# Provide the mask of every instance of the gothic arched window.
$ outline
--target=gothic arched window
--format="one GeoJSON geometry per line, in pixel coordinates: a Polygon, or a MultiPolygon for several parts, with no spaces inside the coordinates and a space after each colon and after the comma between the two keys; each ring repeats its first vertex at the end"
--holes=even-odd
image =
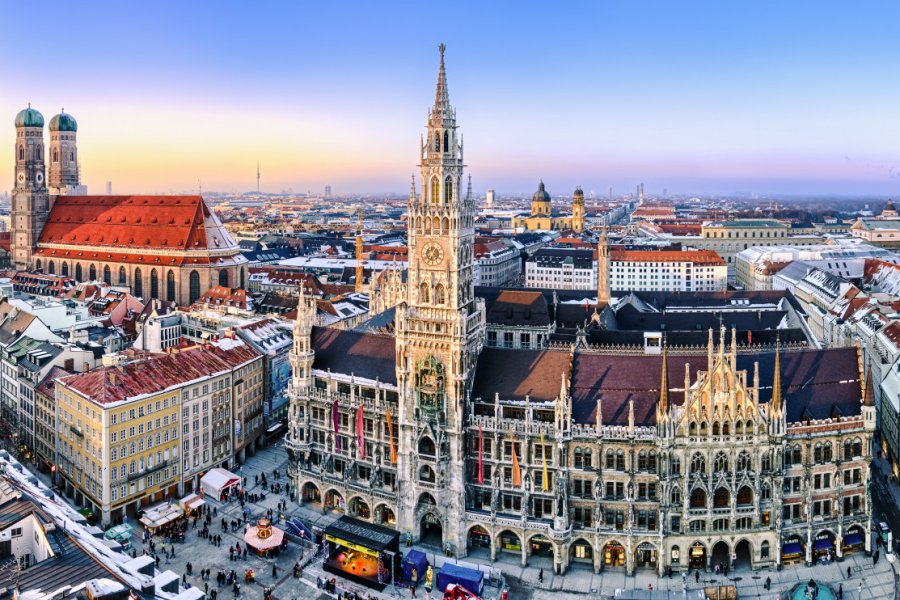
{"type": "Polygon", "coordinates": [[[435,287],[434,296],[434,303],[438,305],[443,305],[445,302],[445,293],[444,288],[440,283],[435,287]]]}
{"type": "Polygon", "coordinates": [[[48,273],[51,274],[55,274],[55,266],[54,261],[49,261],[48,264],[48,273]]]}
{"type": "Polygon", "coordinates": [[[134,295],[141,297],[143,296],[142,274],[139,268],[136,268],[134,274],[133,287],[133,291],[134,295]]]}
{"type": "Polygon", "coordinates": [[[453,201],[453,189],[452,178],[448,176],[445,181],[445,192],[444,194],[445,198],[445,202],[449,203],[453,201]]]}
{"type": "Polygon", "coordinates": [[[53,159],[52,157],[53,162],[59,162],[59,153],[57,149],[54,149],[53,154],[53,159]]]}
{"type": "Polygon", "coordinates": [[[118,283],[121,285],[125,285],[127,280],[126,271],[123,265],[119,270],[118,277],[118,283]]]}
{"type": "Polygon", "coordinates": [[[441,146],[440,133],[436,132],[434,136],[434,151],[436,152],[440,152],[441,150],[441,146]]]}
{"type": "Polygon", "coordinates": [[[61,269],[63,277],[68,277],[69,275],[69,267],[68,263],[64,262],[63,261],[61,269]]]}
{"type": "Polygon", "coordinates": [[[168,301],[173,302],[175,301],[175,276],[173,271],[169,270],[166,277],[166,296],[168,301]]]}
{"type": "Polygon", "coordinates": [[[95,264],[91,264],[89,268],[89,280],[94,282],[97,278],[97,272],[95,264]]]}
{"type": "Polygon", "coordinates": [[[440,203],[440,185],[439,180],[436,176],[431,179],[431,186],[430,197],[432,203],[440,203]]]}
{"type": "Polygon", "coordinates": [[[189,277],[189,303],[192,304],[199,298],[200,294],[200,278],[199,273],[195,270],[191,270],[189,277]]]}
{"type": "Polygon", "coordinates": [[[150,275],[150,297],[154,299],[159,298],[159,280],[158,273],[156,269],[152,269],[150,275]]]}
{"type": "Polygon", "coordinates": [[[449,145],[449,133],[448,131],[444,131],[443,145],[445,154],[447,151],[448,153],[449,145]]]}
{"type": "Polygon", "coordinates": [[[429,287],[427,283],[422,283],[420,290],[420,302],[426,303],[430,302],[429,295],[429,287]]]}
{"type": "Polygon", "coordinates": [[[218,281],[220,286],[227,287],[229,286],[228,271],[224,269],[219,271],[218,281]]]}
{"type": "Polygon", "coordinates": [[[75,265],[75,277],[76,281],[81,282],[83,278],[83,272],[81,264],[80,263],[75,265]]]}
{"type": "Polygon", "coordinates": [[[19,148],[19,159],[20,161],[25,160],[25,152],[24,147],[20,145],[19,148]]]}
{"type": "Polygon", "coordinates": [[[111,284],[112,282],[111,274],[111,270],[109,266],[107,264],[103,269],[103,279],[106,284],[111,284]]]}

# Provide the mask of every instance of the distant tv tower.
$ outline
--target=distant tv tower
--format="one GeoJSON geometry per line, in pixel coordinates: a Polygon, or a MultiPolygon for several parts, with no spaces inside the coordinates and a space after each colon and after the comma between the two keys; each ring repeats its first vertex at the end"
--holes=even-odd
{"type": "Polygon", "coordinates": [[[261,175],[260,174],[259,163],[257,163],[257,171],[256,175],[257,181],[257,192],[259,195],[260,191],[260,179],[261,175]]]}

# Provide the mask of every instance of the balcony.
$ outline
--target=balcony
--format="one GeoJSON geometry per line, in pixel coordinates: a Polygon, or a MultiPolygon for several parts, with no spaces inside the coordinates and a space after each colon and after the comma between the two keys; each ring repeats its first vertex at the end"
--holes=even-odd
{"type": "Polygon", "coordinates": [[[128,475],[127,480],[129,483],[136,480],[140,479],[150,474],[165,468],[169,466],[169,460],[164,460],[151,467],[144,469],[143,471],[128,475]]]}

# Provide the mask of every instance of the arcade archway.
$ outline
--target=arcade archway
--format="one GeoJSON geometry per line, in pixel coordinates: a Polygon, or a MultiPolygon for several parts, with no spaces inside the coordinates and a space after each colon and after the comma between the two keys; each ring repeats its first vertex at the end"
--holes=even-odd
{"type": "Polygon", "coordinates": [[[752,546],[748,540],[742,540],[737,543],[734,550],[735,558],[733,565],[734,569],[748,569],[752,567],[752,559],[753,553],[752,546]]]}
{"type": "Polygon", "coordinates": [[[655,546],[647,542],[639,544],[635,551],[635,568],[656,568],[658,563],[658,554],[655,546]]]}
{"type": "Polygon", "coordinates": [[[714,569],[717,564],[720,568],[726,565],[730,565],[730,554],[728,544],[723,541],[719,541],[713,546],[712,553],[712,566],[714,569]]]}
{"type": "Polygon", "coordinates": [[[301,494],[303,502],[317,503],[321,503],[322,499],[320,489],[312,482],[306,482],[301,489],[301,494]]]}
{"type": "Polygon", "coordinates": [[[422,517],[420,523],[420,544],[437,547],[441,547],[442,543],[442,525],[440,520],[434,512],[427,512],[422,517]]]}
{"type": "Polygon", "coordinates": [[[690,548],[689,555],[689,563],[691,568],[696,569],[706,569],[707,553],[705,545],[699,542],[695,542],[690,548]]]}
{"type": "Polygon", "coordinates": [[[480,525],[476,525],[470,529],[467,535],[467,554],[470,556],[490,556],[491,537],[488,531],[480,525]]]}

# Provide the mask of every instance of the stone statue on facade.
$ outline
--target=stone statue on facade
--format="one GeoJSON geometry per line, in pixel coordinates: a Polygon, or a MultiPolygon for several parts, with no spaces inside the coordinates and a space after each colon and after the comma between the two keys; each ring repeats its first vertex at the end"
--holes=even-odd
{"type": "Polygon", "coordinates": [[[566,475],[563,470],[557,470],[555,478],[555,482],[556,504],[557,502],[556,513],[557,517],[564,517],[567,512],[567,484],[566,475]]]}

